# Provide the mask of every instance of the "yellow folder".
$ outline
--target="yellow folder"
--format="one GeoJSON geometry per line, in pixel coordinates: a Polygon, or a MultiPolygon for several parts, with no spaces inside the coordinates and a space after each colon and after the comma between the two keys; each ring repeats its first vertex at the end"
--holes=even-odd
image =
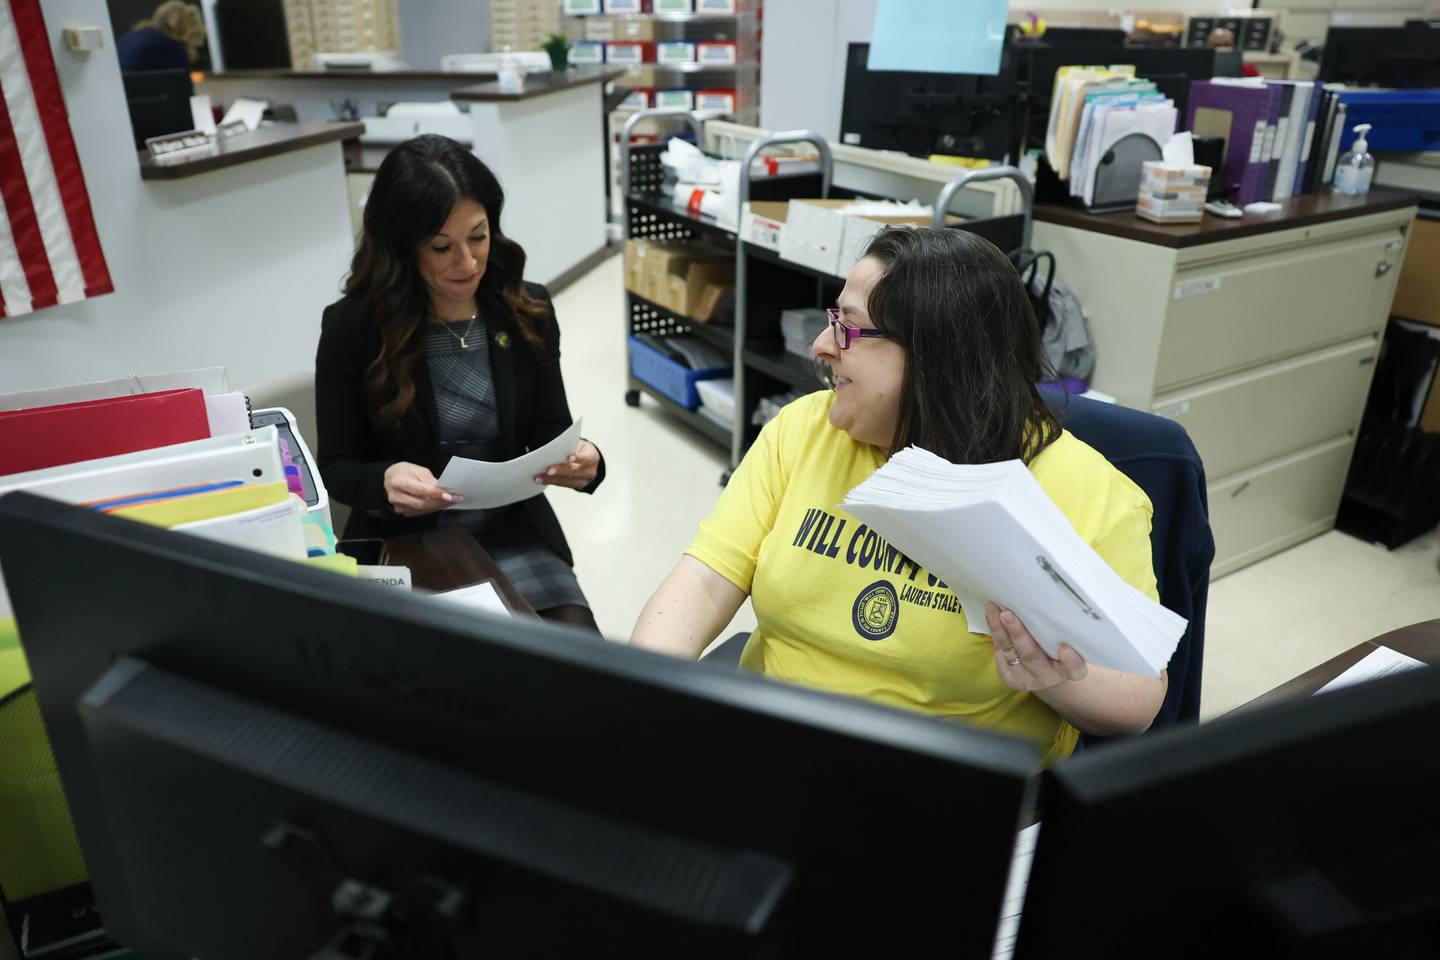
{"type": "Polygon", "coordinates": [[[111,512],[120,516],[157,526],[167,527],[225,516],[282,502],[289,494],[287,485],[282,480],[270,483],[240,486],[199,494],[117,508],[111,512]]]}

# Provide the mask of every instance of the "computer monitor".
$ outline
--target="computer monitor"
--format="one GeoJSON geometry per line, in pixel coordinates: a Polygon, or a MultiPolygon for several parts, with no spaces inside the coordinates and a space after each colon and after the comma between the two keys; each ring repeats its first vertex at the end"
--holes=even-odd
{"type": "Polygon", "coordinates": [[[194,125],[190,104],[193,88],[190,74],[185,70],[125,71],[122,78],[137,149],[143,148],[148,138],[192,130],[194,125]]]}
{"type": "Polygon", "coordinates": [[[358,956],[390,937],[392,955],[413,957],[989,955],[1036,749],[1030,743],[716,667],[629,649],[533,619],[499,618],[19,492],[0,497],[0,555],[40,703],[102,914],[111,936],[150,959],[280,957],[358,956]]]}
{"type": "Polygon", "coordinates": [[[869,43],[851,43],[848,50],[840,135],[842,143],[876,149],[895,150],[921,157],[937,154],[1014,161],[1019,143],[1018,110],[1019,102],[1015,86],[1014,59],[1007,44],[997,76],[868,70],[869,43]]]}
{"type": "Polygon", "coordinates": [[[1127,32],[1118,28],[1073,27],[1052,26],[1046,29],[1042,38],[1044,44],[1051,47],[1075,46],[1093,48],[1121,48],[1125,46],[1127,32]]]}
{"type": "Polygon", "coordinates": [[[1016,960],[1061,956],[1121,958],[1264,957],[1268,960],[1433,957],[1440,940],[1440,817],[1437,813],[1434,732],[1440,724],[1440,666],[1430,666],[1364,684],[1219,718],[1198,727],[1165,731],[1076,756],[1047,773],[1041,791],[1042,822],[1022,915],[1016,960]]]}
{"type": "Polygon", "coordinates": [[[1415,89],[1440,86],[1440,30],[1422,24],[1400,27],[1332,27],[1328,30],[1321,58],[1318,77],[1320,81],[1392,88],[1415,89]]]}

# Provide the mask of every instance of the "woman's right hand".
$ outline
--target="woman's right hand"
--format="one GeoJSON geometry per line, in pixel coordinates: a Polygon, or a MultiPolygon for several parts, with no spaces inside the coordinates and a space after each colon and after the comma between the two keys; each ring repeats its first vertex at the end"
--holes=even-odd
{"type": "Polygon", "coordinates": [[[397,462],[388,467],[384,475],[384,487],[390,507],[400,516],[409,517],[421,516],[441,510],[463,501],[463,497],[439,486],[433,473],[425,467],[410,462],[397,462]]]}

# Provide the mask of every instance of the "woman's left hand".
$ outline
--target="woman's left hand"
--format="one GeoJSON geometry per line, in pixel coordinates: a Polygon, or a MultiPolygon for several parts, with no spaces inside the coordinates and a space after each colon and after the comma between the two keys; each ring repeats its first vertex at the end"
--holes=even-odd
{"type": "Polygon", "coordinates": [[[1083,679],[1087,673],[1087,664],[1081,655],[1066,643],[1061,645],[1058,659],[1051,659],[1039,645],[1016,614],[991,602],[986,603],[986,617],[994,647],[997,671],[1008,687],[1022,691],[1043,691],[1071,681],[1083,679]]]}
{"type": "Polygon", "coordinates": [[[576,449],[565,461],[548,467],[545,472],[535,477],[536,484],[562,486],[577,489],[585,487],[597,477],[600,458],[599,450],[587,440],[581,440],[576,449]]]}

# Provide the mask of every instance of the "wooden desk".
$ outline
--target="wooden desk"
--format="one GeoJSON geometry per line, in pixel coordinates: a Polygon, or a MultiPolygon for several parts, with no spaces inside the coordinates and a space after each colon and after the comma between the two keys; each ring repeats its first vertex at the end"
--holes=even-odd
{"type": "Polygon", "coordinates": [[[219,138],[208,147],[164,161],[154,160],[146,150],[139,153],[142,180],[176,180],[311,147],[358,137],[365,130],[361,123],[337,122],[333,123],[278,123],[228,138],[219,138]]]}
{"type": "Polygon", "coordinates": [[[381,559],[382,564],[410,567],[414,587],[437,592],[452,590],[492,579],[500,593],[515,612],[538,617],[536,612],[500,570],[492,558],[465,529],[453,527],[387,539],[381,559]]]}
{"type": "Polygon", "coordinates": [[[1440,662],[1440,620],[1432,620],[1395,630],[1359,644],[1299,676],[1235,709],[1245,711],[1290,699],[1312,695],[1370,653],[1383,646],[1431,664],[1440,662]]]}

